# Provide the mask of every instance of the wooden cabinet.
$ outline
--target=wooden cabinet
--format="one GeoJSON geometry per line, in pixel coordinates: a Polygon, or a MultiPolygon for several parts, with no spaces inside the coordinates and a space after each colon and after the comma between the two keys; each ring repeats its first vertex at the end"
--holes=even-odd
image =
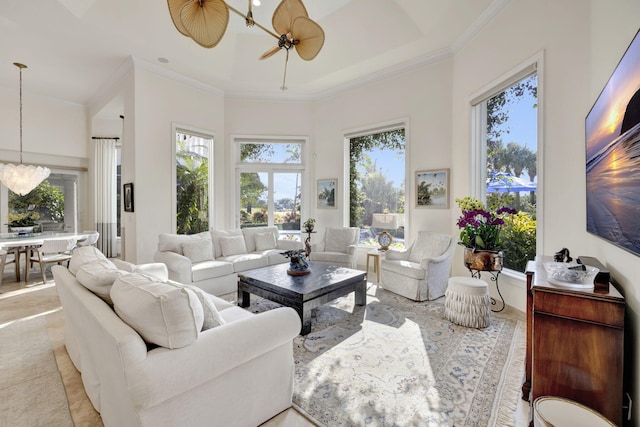
{"type": "Polygon", "coordinates": [[[522,388],[524,399],[532,402],[539,396],[555,396],[568,398],[594,409],[618,425],[622,425],[624,334],[624,320],[625,300],[611,284],[608,291],[580,290],[556,286],[547,282],[543,262],[551,259],[541,259],[527,264],[527,351],[525,363],[525,382],[522,388]]]}

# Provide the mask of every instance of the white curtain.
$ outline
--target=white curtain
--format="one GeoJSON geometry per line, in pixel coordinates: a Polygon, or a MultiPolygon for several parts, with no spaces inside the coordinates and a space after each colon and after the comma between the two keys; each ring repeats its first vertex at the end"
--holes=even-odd
{"type": "Polygon", "coordinates": [[[96,223],[97,230],[100,234],[97,246],[106,257],[115,257],[118,255],[116,242],[117,232],[117,197],[116,140],[111,138],[107,139],[95,139],[95,167],[96,175],[95,184],[96,206],[96,223]]]}

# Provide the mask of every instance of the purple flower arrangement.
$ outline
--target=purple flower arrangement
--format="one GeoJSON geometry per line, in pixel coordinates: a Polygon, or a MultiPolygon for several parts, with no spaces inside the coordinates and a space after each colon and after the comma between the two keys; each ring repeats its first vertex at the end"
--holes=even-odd
{"type": "Polygon", "coordinates": [[[486,210],[480,201],[466,196],[464,199],[456,199],[456,201],[463,211],[457,223],[458,227],[461,229],[460,236],[460,243],[466,247],[485,250],[501,250],[500,235],[500,231],[506,217],[517,213],[517,210],[507,207],[502,207],[493,212],[486,210]]]}

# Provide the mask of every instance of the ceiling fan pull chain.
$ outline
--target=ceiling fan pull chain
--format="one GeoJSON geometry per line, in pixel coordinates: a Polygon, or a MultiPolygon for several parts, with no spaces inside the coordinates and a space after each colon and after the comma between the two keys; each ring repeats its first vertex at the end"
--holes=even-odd
{"type": "Polygon", "coordinates": [[[289,51],[287,48],[286,53],[285,68],[284,70],[283,83],[281,87],[282,92],[283,91],[287,90],[287,88],[285,85],[287,71],[288,59],[289,55],[289,51]]]}

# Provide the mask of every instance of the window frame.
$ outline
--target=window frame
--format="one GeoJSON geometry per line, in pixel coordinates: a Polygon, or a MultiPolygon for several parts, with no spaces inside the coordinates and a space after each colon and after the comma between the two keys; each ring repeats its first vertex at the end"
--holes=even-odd
{"type": "MultiPolygon", "coordinates": [[[[309,145],[309,136],[276,136],[254,135],[239,135],[231,135],[230,152],[230,157],[233,165],[230,182],[234,182],[234,190],[231,194],[231,200],[229,204],[229,216],[233,228],[240,229],[241,223],[238,208],[240,204],[240,175],[244,172],[267,173],[269,179],[267,200],[268,206],[268,212],[273,212],[274,207],[273,186],[273,175],[279,173],[290,173],[297,172],[301,174],[301,207],[300,211],[301,223],[310,216],[310,204],[313,200],[311,196],[314,189],[309,183],[307,165],[309,145]],[[243,143],[288,144],[297,143],[301,144],[300,163],[292,163],[240,162],[240,145],[243,143]]],[[[273,218],[269,218],[269,225],[273,225],[273,218]]]]}
{"type": "Polygon", "coordinates": [[[208,213],[209,228],[213,228],[215,217],[214,180],[214,173],[215,147],[216,137],[213,131],[179,123],[172,123],[171,139],[172,167],[171,216],[172,232],[177,233],[177,158],[176,133],[180,132],[203,138],[211,139],[211,145],[208,150],[208,196],[209,200],[208,213]]]}
{"type": "MultiPolygon", "coordinates": [[[[405,191],[404,214],[404,228],[405,244],[410,233],[411,202],[415,196],[415,191],[414,184],[411,180],[412,176],[412,171],[410,170],[411,148],[410,120],[407,116],[399,119],[376,123],[366,126],[350,129],[343,132],[343,159],[344,159],[342,180],[338,180],[341,186],[338,197],[340,198],[340,207],[343,219],[343,226],[348,227],[350,224],[350,193],[349,189],[350,181],[350,140],[356,137],[400,129],[404,129],[405,135],[404,184],[405,191]]],[[[376,245],[364,245],[358,244],[358,248],[371,248],[376,245]]]]}
{"type": "MultiPolygon", "coordinates": [[[[70,231],[75,232],[82,228],[86,228],[82,216],[83,212],[80,211],[80,207],[83,206],[82,201],[84,193],[83,193],[87,178],[87,170],[83,168],[68,167],[60,166],[53,166],[48,164],[44,165],[50,169],[51,173],[50,177],[54,177],[57,175],[62,175],[62,181],[66,180],[70,177],[75,186],[74,196],[74,200],[70,201],[65,199],[65,213],[70,210],[74,212],[75,218],[71,221],[67,221],[67,216],[65,215],[65,232],[70,231]],[[73,207],[69,209],[69,205],[73,205],[73,207]]],[[[6,219],[10,210],[9,205],[9,190],[4,184],[0,184],[0,215],[6,219]]],[[[8,232],[8,225],[4,222],[1,228],[3,233],[8,232]]],[[[49,177],[44,180],[49,180],[49,177]]]]}
{"type": "MultiPolygon", "coordinates": [[[[487,161],[486,150],[486,117],[487,113],[485,101],[501,92],[530,75],[537,74],[537,154],[536,225],[536,254],[540,255],[544,249],[544,150],[544,57],[543,52],[539,52],[483,87],[469,98],[470,112],[470,158],[469,162],[470,180],[469,184],[470,196],[486,201],[486,165],[487,161]]],[[[505,268],[501,273],[520,279],[524,279],[525,273],[505,268]]]]}

